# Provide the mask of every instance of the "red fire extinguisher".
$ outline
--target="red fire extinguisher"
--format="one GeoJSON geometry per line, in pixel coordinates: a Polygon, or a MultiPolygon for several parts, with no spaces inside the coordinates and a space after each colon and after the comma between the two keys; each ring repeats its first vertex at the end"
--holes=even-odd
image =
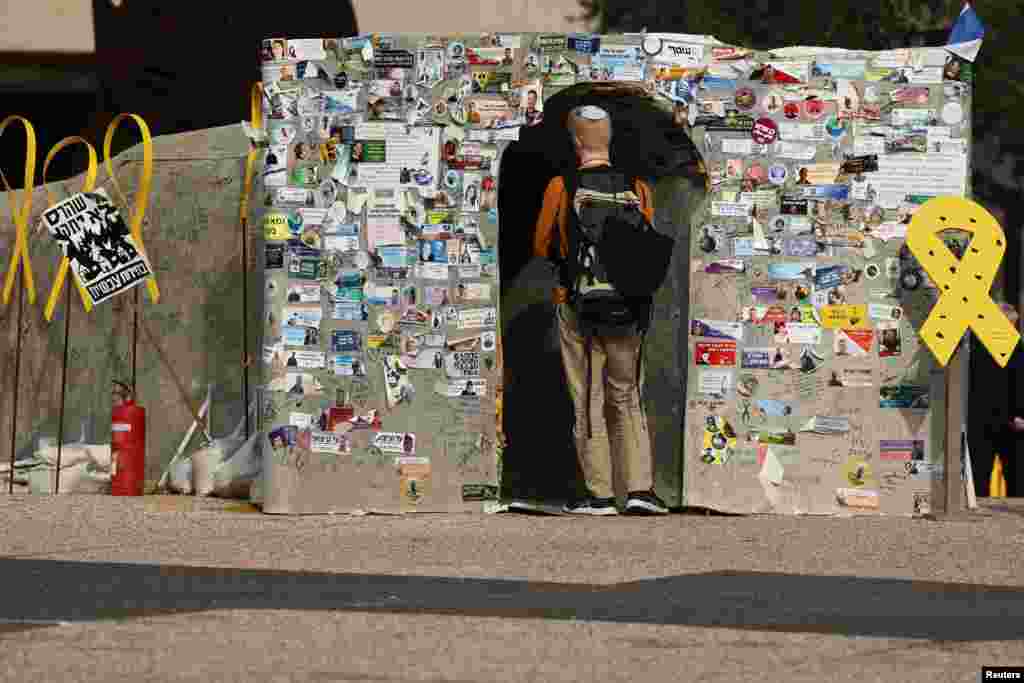
{"type": "Polygon", "coordinates": [[[112,410],[112,430],[111,453],[112,470],[111,493],[115,496],[141,496],[143,492],[145,471],[145,445],[146,441],[145,410],[134,403],[131,389],[125,384],[115,381],[116,388],[114,393],[117,401],[112,410]]]}

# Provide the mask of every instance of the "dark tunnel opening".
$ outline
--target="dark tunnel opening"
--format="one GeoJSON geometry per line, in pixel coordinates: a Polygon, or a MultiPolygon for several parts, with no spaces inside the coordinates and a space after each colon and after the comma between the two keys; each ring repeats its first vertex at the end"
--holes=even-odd
{"type": "Polygon", "coordinates": [[[543,123],[520,130],[519,140],[509,144],[501,159],[499,192],[501,303],[505,380],[503,428],[508,442],[503,459],[503,497],[543,500],[562,499],[579,490],[579,472],[572,439],[573,409],[565,383],[550,294],[556,281],[552,268],[543,260],[532,256],[532,242],[545,188],[552,178],[573,171],[575,152],[565,129],[565,120],[572,107],[596,104],[609,112],[613,123],[612,160],[617,168],[655,183],[664,176],[698,176],[700,156],[685,129],[675,126],[672,114],[634,84],[582,84],[563,90],[545,102],[543,123]]]}

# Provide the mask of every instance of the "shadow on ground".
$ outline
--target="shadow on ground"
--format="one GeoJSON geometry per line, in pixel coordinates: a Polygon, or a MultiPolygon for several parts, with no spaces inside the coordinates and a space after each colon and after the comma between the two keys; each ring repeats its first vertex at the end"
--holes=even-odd
{"type": "Polygon", "coordinates": [[[370,612],[591,621],[726,628],[762,631],[909,638],[950,641],[1024,640],[1024,588],[886,579],[737,572],[694,574],[608,585],[597,585],[507,580],[250,570],[128,564],[0,559],[0,571],[9,586],[18,586],[0,605],[0,623],[116,619],[226,609],[337,610],[370,612]]]}

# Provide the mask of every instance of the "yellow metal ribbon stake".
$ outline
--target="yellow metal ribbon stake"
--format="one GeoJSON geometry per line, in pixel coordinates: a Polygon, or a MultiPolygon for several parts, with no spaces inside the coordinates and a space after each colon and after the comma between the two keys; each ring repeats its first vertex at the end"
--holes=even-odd
{"type": "Polygon", "coordinates": [[[7,274],[3,291],[3,304],[8,305],[19,267],[23,267],[24,284],[28,292],[30,305],[35,303],[36,295],[28,251],[29,218],[31,210],[36,160],[36,139],[33,126],[28,120],[20,116],[12,115],[0,122],[0,136],[8,125],[16,121],[21,122],[26,132],[26,152],[24,178],[20,208],[15,205],[14,194],[4,177],[3,181],[8,193],[8,202],[16,234],[16,242],[7,274]]]}
{"type": "MultiPolygon", "coordinates": [[[[249,336],[248,331],[248,227],[249,205],[253,181],[255,161],[259,152],[259,146],[253,141],[246,158],[240,209],[240,220],[242,247],[243,320],[242,331],[242,357],[241,361],[243,377],[243,406],[245,425],[245,437],[248,438],[250,434],[249,407],[250,403],[249,378],[250,359],[248,353],[249,336]]],[[[255,132],[263,128],[262,111],[262,84],[257,82],[253,85],[250,95],[251,115],[250,126],[255,132]]]]}
{"type": "MultiPolygon", "coordinates": [[[[153,170],[153,150],[152,139],[148,126],[142,118],[135,114],[124,113],[117,116],[107,128],[104,141],[104,163],[115,191],[126,207],[128,202],[118,183],[112,162],[111,149],[114,134],[121,122],[129,118],[135,122],[141,134],[143,151],[143,162],[136,191],[134,204],[131,208],[129,221],[131,233],[137,247],[142,254],[146,253],[142,238],[142,227],[148,203],[153,170]]],[[[146,283],[151,302],[156,303],[159,299],[160,293],[154,276],[150,276],[146,283]]]]}
{"type": "MultiPolygon", "coordinates": [[[[46,176],[48,167],[55,155],[63,149],[74,144],[82,144],[86,146],[88,153],[88,165],[84,184],[81,191],[87,193],[92,192],[95,187],[98,169],[97,155],[93,146],[86,140],[77,136],[72,136],[59,141],[48,153],[44,162],[42,182],[47,195],[49,207],[56,203],[50,188],[46,183],[46,176]]],[[[70,265],[69,259],[65,256],[60,261],[57,275],[50,293],[44,312],[44,317],[48,322],[52,321],[54,310],[64,285],[70,265]]],[[[92,303],[79,282],[73,278],[79,292],[84,308],[88,313],[92,308],[92,303]]]]}
{"type": "Polygon", "coordinates": [[[999,366],[1005,367],[1020,338],[1019,333],[992,298],[990,290],[1006,250],[1005,236],[996,219],[980,205],[970,200],[954,197],[938,197],[927,202],[915,213],[908,227],[906,245],[939,289],[940,297],[919,332],[921,338],[933,353],[940,366],[945,367],[968,328],[973,330],[999,366]],[[972,239],[962,259],[957,259],[938,235],[945,230],[960,230],[972,233],[972,239]]]}

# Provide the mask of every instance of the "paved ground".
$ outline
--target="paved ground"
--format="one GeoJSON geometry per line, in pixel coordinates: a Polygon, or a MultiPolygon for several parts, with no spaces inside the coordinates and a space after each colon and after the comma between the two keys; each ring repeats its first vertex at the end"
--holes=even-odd
{"type": "Polygon", "coordinates": [[[0,514],[6,525],[0,544],[0,681],[424,681],[454,683],[501,681],[976,681],[982,664],[1024,664],[1024,506],[1003,503],[967,521],[679,516],[657,519],[581,519],[519,516],[310,517],[288,518],[240,513],[237,505],[183,498],[1,497],[0,514]]]}

